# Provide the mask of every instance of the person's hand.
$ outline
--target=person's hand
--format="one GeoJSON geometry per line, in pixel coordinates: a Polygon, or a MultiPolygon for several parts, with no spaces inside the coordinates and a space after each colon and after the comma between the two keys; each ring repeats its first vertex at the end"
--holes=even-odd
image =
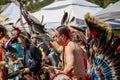
{"type": "Polygon", "coordinates": [[[12,28],[16,28],[16,26],[14,25],[12,25],[12,28]]]}
{"type": "Polygon", "coordinates": [[[1,70],[5,69],[5,66],[0,66],[0,70],[1,70]]]}
{"type": "Polygon", "coordinates": [[[56,75],[57,73],[61,73],[68,74],[66,72],[58,70],[57,72],[56,70],[56,75]]]}
{"type": "Polygon", "coordinates": [[[17,59],[16,61],[15,59],[13,63],[16,64],[21,63],[21,59],[17,59]]]}
{"type": "Polygon", "coordinates": [[[48,72],[56,74],[54,73],[56,73],[54,67],[53,66],[49,66],[47,70],[48,70],[48,72]]]}
{"type": "Polygon", "coordinates": [[[52,41],[54,42],[51,42],[51,44],[55,50],[59,53],[62,53],[63,51],[63,46],[59,45],[56,41],[52,41]]]}
{"type": "Polygon", "coordinates": [[[14,64],[12,60],[11,61],[10,60],[8,64],[10,65],[8,66],[12,66],[14,64]]]}
{"type": "Polygon", "coordinates": [[[11,35],[10,40],[14,39],[15,38],[17,37],[15,35],[11,35]]]}
{"type": "Polygon", "coordinates": [[[46,61],[47,59],[46,55],[45,57],[44,55],[42,58],[42,61],[46,61]]]}
{"type": "Polygon", "coordinates": [[[24,68],[23,74],[24,73],[30,73],[30,69],[28,68],[24,68]]]}
{"type": "Polygon", "coordinates": [[[17,64],[19,63],[19,60],[16,60],[12,63],[17,64]]]}

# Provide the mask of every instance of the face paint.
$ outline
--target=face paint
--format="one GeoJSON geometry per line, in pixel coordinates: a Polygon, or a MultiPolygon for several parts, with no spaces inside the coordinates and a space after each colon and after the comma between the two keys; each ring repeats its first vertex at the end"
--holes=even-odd
{"type": "Polygon", "coordinates": [[[53,37],[55,41],[56,40],[59,45],[62,45],[63,40],[61,39],[63,39],[61,34],[61,37],[59,33],[56,29],[53,37]]]}

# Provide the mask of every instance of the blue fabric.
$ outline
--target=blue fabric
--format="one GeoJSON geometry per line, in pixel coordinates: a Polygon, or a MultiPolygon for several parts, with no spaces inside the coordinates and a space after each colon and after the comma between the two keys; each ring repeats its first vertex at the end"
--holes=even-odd
{"type": "Polygon", "coordinates": [[[23,53],[24,51],[21,44],[20,44],[16,42],[16,44],[11,47],[13,47],[17,50],[18,54],[18,58],[22,58],[23,57],[23,53]]]}
{"type": "MultiPolygon", "coordinates": [[[[11,46],[13,47],[17,50],[18,54],[18,56],[17,54],[18,58],[23,58],[23,54],[24,50],[23,51],[22,45],[16,42],[14,45],[11,46]]],[[[11,66],[10,66],[8,70],[8,73],[10,73],[14,71],[19,70],[20,66],[19,64],[15,64],[11,66]]],[[[18,76],[11,79],[8,80],[17,80],[21,77],[18,76]]],[[[10,62],[10,59],[9,60],[10,62]]]]}
{"type": "Polygon", "coordinates": [[[32,62],[33,62],[32,57],[30,51],[31,50],[27,50],[26,49],[24,58],[25,60],[25,67],[27,67],[31,66],[32,62]]]}
{"type": "Polygon", "coordinates": [[[24,63],[24,67],[26,67],[30,68],[30,71],[35,72],[37,72],[41,67],[41,63],[42,55],[39,49],[33,45],[30,45],[29,49],[25,50],[24,54],[24,58],[23,63],[24,63]]]}
{"type": "Polygon", "coordinates": [[[90,71],[91,74],[92,72],[91,80],[100,80],[99,76],[95,70],[93,69],[95,68],[91,68],[90,71]]]}

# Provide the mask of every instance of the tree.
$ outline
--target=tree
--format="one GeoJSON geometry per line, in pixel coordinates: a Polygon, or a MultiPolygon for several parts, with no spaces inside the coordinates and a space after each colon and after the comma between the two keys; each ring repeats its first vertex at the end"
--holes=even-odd
{"type": "Polygon", "coordinates": [[[86,0],[88,1],[96,4],[100,6],[101,7],[105,8],[106,7],[111,3],[114,3],[120,0],[86,0]]]}
{"type": "Polygon", "coordinates": [[[9,0],[0,0],[0,5],[3,5],[9,2],[9,0]]]}

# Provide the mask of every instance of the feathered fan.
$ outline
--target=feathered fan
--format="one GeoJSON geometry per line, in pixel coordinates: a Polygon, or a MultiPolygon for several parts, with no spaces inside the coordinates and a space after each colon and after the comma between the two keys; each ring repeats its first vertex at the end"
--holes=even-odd
{"type": "Polygon", "coordinates": [[[51,40],[52,39],[48,36],[46,31],[44,27],[46,25],[41,24],[43,23],[44,16],[42,16],[42,20],[40,22],[38,19],[31,15],[29,13],[25,8],[25,6],[23,6],[23,4],[21,0],[18,0],[18,1],[20,5],[21,14],[22,14],[26,21],[29,26],[29,28],[32,33],[36,33],[42,36],[43,39],[51,40]]]}
{"type": "MultiPolygon", "coordinates": [[[[22,14],[26,20],[27,22],[30,26],[31,31],[34,33],[37,33],[35,32],[40,33],[45,33],[44,26],[45,25],[42,25],[40,21],[33,16],[25,13],[26,12],[22,12],[22,14]]],[[[43,18],[45,17],[41,17],[43,18]]],[[[43,20],[44,19],[42,19],[42,20],[43,20]]]]}
{"type": "Polygon", "coordinates": [[[120,80],[120,65],[119,67],[120,61],[119,62],[120,58],[120,53],[116,51],[118,50],[117,49],[120,44],[120,38],[116,39],[113,43],[114,34],[113,36],[112,30],[110,25],[102,21],[101,21],[87,13],[85,16],[85,20],[87,25],[88,25],[89,29],[89,33],[90,33],[91,40],[89,41],[88,46],[92,46],[95,45],[96,49],[93,47],[88,47],[93,50],[88,50],[89,52],[87,53],[92,54],[89,57],[90,60],[91,58],[91,63],[96,65],[95,66],[94,68],[99,76],[100,79],[103,80],[120,80]],[[91,42],[92,40],[92,43],[89,43],[91,42]],[[100,72],[102,73],[99,73],[100,72]]]}

